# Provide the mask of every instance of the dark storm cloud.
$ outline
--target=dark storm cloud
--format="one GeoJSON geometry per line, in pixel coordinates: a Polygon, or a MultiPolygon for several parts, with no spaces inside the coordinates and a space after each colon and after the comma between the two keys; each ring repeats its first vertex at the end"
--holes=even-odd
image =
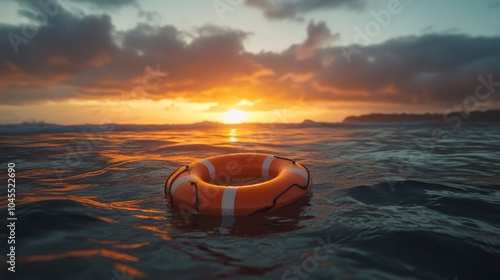
{"type": "Polygon", "coordinates": [[[367,2],[364,0],[293,0],[289,1],[277,0],[246,0],[246,5],[261,10],[265,17],[271,20],[296,19],[301,19],[303,14],[313,11],[325,9],[340,8],[347,8],[360,10],[364,8],[367,2]]]}
{"type": "Polygon", "coordinates": [[[297,52],[297,59],[304,59],[312,56],[316,49],[326,46],[329,43],[339,38],[340,34],[338,33],[334,35],[331,33],[330,29],[326,26],[325,22],[321,22],[317,24],[310,22],[307,28],[307,37],[303,44],[298,47],[297,52]]]}
{"type": "Polygon", "coordinates": [[[349,96],[353,97],[359,94],[366,100],[408,103],[415,103],[426,102],[448,104],[452,101],[462,100],[467,96],[473,94],[478,83],[477,77],[480,75],[487,76],[491,74],[499,80],[500,70],[500,37],[489,38],[447,34],[432,34],[419,37],[414,36],[394,39],[379,45],[364,47],[359,54],[353,54],[353,61],[349,64],[346,59],[342,59],[344,48],[332,48],[324,52],[323,56],[332,55],[335,59],[330,65],[317,72],[316,83],[326,91],[336,95],[340,94],[339,99],[344,99],[349,96]]]}
{"type": "MultiPolygon", "coordinates": [[[[500,37],[487,38],[448,34],[433,34],[419,37],[415,36],[399,38],[377,45],[368,46],[363,48],[354,46],[340,47],[333,47],[316,51],[315,55],[305,60],[297,60],[294,54],[299,46],[293,46],[283,53],[261,53],[253,56],[264,68],[273,70],[274,75],[262,77],[267,86],[283,97],[304,102],[313,101],[338,101],[426,105],[449,107],[454,103],[463,101],[466,97],[474,95],[479,82],[478,77],[481,76],[488,81],[490,74],[497,87],[500,80],[500,37]],[[349,51],[348,47],[355,47],[358,52],[350,55],[350,64],[345,56],[349,51]]],[[[500,98],[496,94],[488,101],[497,103],[500,98]]]]}
{"type": "Polygon", "coordinates": [[[185,97],[195,100],[209,101],[212,97],[208,94],[199,95],[193,92],[209,90],[220,85],[236,84],[234,79],[247,77],[260,67],[244,55],[243,40],[249,35],[245,32],[210,26],[201,27],[189,43],[186,42],[191,35],[181,32],[173,26],[154,27],[146,24],[141,24],[131,30],[121,33],[113,32],[110,18],[106,16],[75,17],[71,14],[61,10],[57,16],[50,18],[47,24],[39,27],[37,33],[30,39],[24,38],[21,26],[0,26],[0,34],[14,34],[26,41],[14,41],[19,53],[15,53],[12,42],[5,36],[0,42],[0,52],[5,55],[0,56],[0,91],[2,96],[9,95],[9,103],[25,103],[38,100],[49,100],[75,97],[84,98],[120,98],[120,94],[131,90],[136,86],[140,86],[147,67],[155,68],[159,65],[161,71],[175,71],[175,75],[162,87],[164,91],[157,92],[151,89],[148,93],[150,98],[155,99],[185,97]],[[72,89],[67,96],[50,93],[57,88],[72,89]],[[22,97],[12,92],[21,92],[20,87],[33,83],[44,86],[24,88],[22,97]]]}
{"type": "MultiPolygon", "coordinates": [[[[97,69],[110,61],[117,50],[117,46],[112,41],[111,36],[112,28],[111,19],[107,16],[90,16],[82,18],[77,18],[61,10],[55,17],[47,17],[47,24],[39,26],[35,24],[20,26],[10,26],[6,25],[0,26],[0,34],[5,34],[0,42],[0,86],[3,92],[13,93],[15,88],[30,84],[44,85],[46,89],[79,75],[84,75],[89,72],[97,69]]],[[[43,99],[54,95],[41,90],[38,98],[43,99]]],[[[23,96],[14,97],[8,102],[13,102],[17,99],[27,101],[23,96]]],[[[30,14],[31,10],[24,10],[20,12],[30,14]]],[[[39,92],[34,87],[30,92],[39,92]]],[[[33,14],[42,12],[33,10],[33,14]]],[[[55,95],[62,99],[64,95],[55,95]]],[[[74,94],[79,90],[73,90],[74,94]]]]}
{"type": "MultiPolygon", "coordinates": [[[[341,101],[425,105],[448,107],[475,93],[479,75],[496,82],[500,80],[500,37],[475,37],[453,34],[432,34],[399,38],[376,45],[327,47],[326,42],[336,37],[324,23],[309,23],[307,40],[280,52],[248,53],[242,44],[251,34],[236,30],[214,26],[204,26],[189,34],[172,26],[157,27],[141,23],[133,29],[122,32],[113,29],[109,16],[76,16],[61,10],[57,16],[49,18],[48,23],[39,27],[37,33],[25,43],[19,44],[19,54],[14,52],[11,42],[4,35],[0,42],[0,98],[2,104],[24,104],[49,100],[54,101],[66,99],[119,100],[139,97],[130,94],[136,87],[141,86],[151,71],[170,73],[162,76],[159,86],[149,88],[143,97],[155,100],[180,98],[192,102],[218,102],[212,110],[227,110],[243,99],[255,104],[245,110],[263,110],[312,104],[312,102],[333,103],[341,101]]],[[[22,26],[2,25],[0,34],[15,33],[22,37],[22,26]]],[[[496,94],[489,102],[498,102],[496,94]]]]}

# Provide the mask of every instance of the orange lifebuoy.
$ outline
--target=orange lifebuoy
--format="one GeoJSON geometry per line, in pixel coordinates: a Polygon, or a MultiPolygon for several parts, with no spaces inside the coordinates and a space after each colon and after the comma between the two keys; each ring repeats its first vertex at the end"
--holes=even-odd
{"type": "Polygon", "coordinates": [[[312,179],[308,169],[296,161],[268,154],[246,153],[238,153],[211,157],[180,168],[171,174],[168,178],[165,185],[165,195],[171,204],[194,213],[218,216],[244,216],[256,213],[276,210],[304,196],[309,192],[312,185],[312,179]],[[268,180],[261,183],[242,186],[225,186],[223,181],[232,176],[242,176],[261,177],[268,180]]]}

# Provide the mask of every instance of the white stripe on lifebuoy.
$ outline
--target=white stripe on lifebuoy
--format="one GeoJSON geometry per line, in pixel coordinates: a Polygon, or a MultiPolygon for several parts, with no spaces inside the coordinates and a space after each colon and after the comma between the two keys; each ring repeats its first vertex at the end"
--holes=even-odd
{"type": "Polygon", "coordinates": [[[201,163],[208,169],[210,176],[210,181],[212,184],[215,180],[215,177],[216,173],[214,165],[209,161],[207,160],[203,160],[199,162],[201,163]]]}
{"type": "Polygon", "coordinates": [[[262,177],[264,178],[268,178],[269,176],[269,168],[271,164],[275,157],[273,156],[268,156],[264,161],[262,167],[262,177]]]}
{"type": "Polygon", "coordinates": [[[222,215],[226,215],[233,216],[234,214],[234,206],[236,193],[238,188],[236,187],[227,187],[224,191],[221,205],[222,215]]]}
{"type": "Polygon", "coordinates": [[[196,180],[194,176],[188,175],[190,176],[186,176],[174,181],[172,185],[171,186],[170,193],[173,195],[176,189],[181,185],[186,182],[190,181],[194,181],[196,180]]]}
{"type": "Polygon", "coordinates": [[[306,172],[304,170],[297,168],[290,168],[286,169],[282,172],[290,172],[295,173],[303,177],[306,181],[308,180],[308,176],[306,172]]]}

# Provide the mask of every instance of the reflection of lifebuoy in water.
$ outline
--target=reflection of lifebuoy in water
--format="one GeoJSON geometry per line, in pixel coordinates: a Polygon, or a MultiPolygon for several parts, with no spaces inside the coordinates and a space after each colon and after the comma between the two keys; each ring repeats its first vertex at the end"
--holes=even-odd
{"type": "Polygon", "coordinates": [[[171,174],[165,183],[165,194],[172,204],[197,213],[218,216],[244,216],[262,212],[272,212],[304,196],[309,192],[312,185],[312,178],[307,168],[294,160],[266,154],[240,153],[217,156],[205,159],[180,168],[171,174]],[[220,186],[221,180],[228,176],[243,176],[269,178],[269,180],[261,183],[242,186],[220,186]]]}

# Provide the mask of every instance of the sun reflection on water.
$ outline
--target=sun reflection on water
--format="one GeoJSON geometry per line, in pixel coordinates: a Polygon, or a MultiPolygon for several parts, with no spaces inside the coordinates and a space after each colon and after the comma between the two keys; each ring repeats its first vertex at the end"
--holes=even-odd
{"type": "Polygon", "coordinates": [[[229,142],[236,142],[238,141],[236,137],[237,135],[237,130],[235,129],[231,129],[229,132],[229,142]]]}

